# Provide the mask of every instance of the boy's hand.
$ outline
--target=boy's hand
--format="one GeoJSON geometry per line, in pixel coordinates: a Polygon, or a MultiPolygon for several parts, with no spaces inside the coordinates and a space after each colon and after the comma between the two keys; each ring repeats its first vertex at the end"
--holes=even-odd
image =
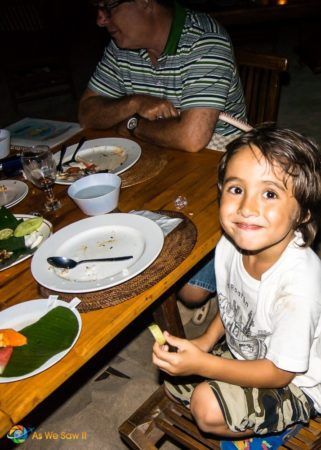
{"type": "Polygon", "coordinates": [[[168,352],[168,345],[160,345],[156,342],[153,347],[153,363],[161,369],[171,375],[180,375],[184,376],[188,375],[197,374],[199,366],[201,366],[201,361],[204,354],[196,345],[187,340],[172,336],[166,331],[164,333],[167,343],[177,348],[177,353],[168,352]]]}

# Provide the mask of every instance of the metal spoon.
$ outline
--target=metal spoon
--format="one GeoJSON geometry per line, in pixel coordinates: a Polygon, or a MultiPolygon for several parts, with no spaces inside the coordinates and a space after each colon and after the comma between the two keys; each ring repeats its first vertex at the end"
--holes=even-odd
{"type": "Polygon", "coordinates": [[[63,162],[62,166],[68,165],[73,162],[76,162],[76,158],[75,160],[76,155],[84,143],[87,139],[86,137],[82,137],[79,142],[70,160],[63,162]]]}
{"type": "Polygon", "coordinates": [[[132,256],[126,256],[114,257],[95,259],[90,259],[78,261],[62,256],[55,256],[53,257],[49,257],[47,258],[47,262],[51,265],[57,268],[60,268],[71,269],[75,267],[79,264],[86,263],[95,262],[112,261],[110,262],[117,261],[121,261],[131,259],[134,257],[132,256]]]}

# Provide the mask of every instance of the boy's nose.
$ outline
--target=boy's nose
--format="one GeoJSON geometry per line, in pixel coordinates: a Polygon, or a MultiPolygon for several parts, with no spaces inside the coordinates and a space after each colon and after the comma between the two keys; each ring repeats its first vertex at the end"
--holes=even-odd
{"type": "Polygon", "coordinates": [[[242,200],[239,206],[239,213],[245,217],[256,216],[260,213],[259,212],[258,204],[255,197],[253,196],[245,195],[242,200]]]}

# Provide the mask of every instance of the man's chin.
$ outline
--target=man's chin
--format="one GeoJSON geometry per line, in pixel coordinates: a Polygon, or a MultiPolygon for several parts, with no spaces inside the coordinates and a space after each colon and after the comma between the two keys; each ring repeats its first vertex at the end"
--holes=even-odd
{"type": "Polygon", "coordinates": [[[111,38],[119,49],[128,50],[137,50],[137,48],[135,48],[127,43],[127,45],[125,41],[118,37],[112,36],[111,38]]]}

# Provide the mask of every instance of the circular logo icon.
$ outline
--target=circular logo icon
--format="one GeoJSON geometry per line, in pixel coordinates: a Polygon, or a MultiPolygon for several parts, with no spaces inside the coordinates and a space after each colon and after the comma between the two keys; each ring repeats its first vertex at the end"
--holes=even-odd
{"type": "Polygon", "coordinates": [[[9,431],[7,435],[7,438],[11,440],[16,444],[20,444],[25,442],[28,437],[29,433],[28,429],[21,425],[14,425],[9,431]]]}

